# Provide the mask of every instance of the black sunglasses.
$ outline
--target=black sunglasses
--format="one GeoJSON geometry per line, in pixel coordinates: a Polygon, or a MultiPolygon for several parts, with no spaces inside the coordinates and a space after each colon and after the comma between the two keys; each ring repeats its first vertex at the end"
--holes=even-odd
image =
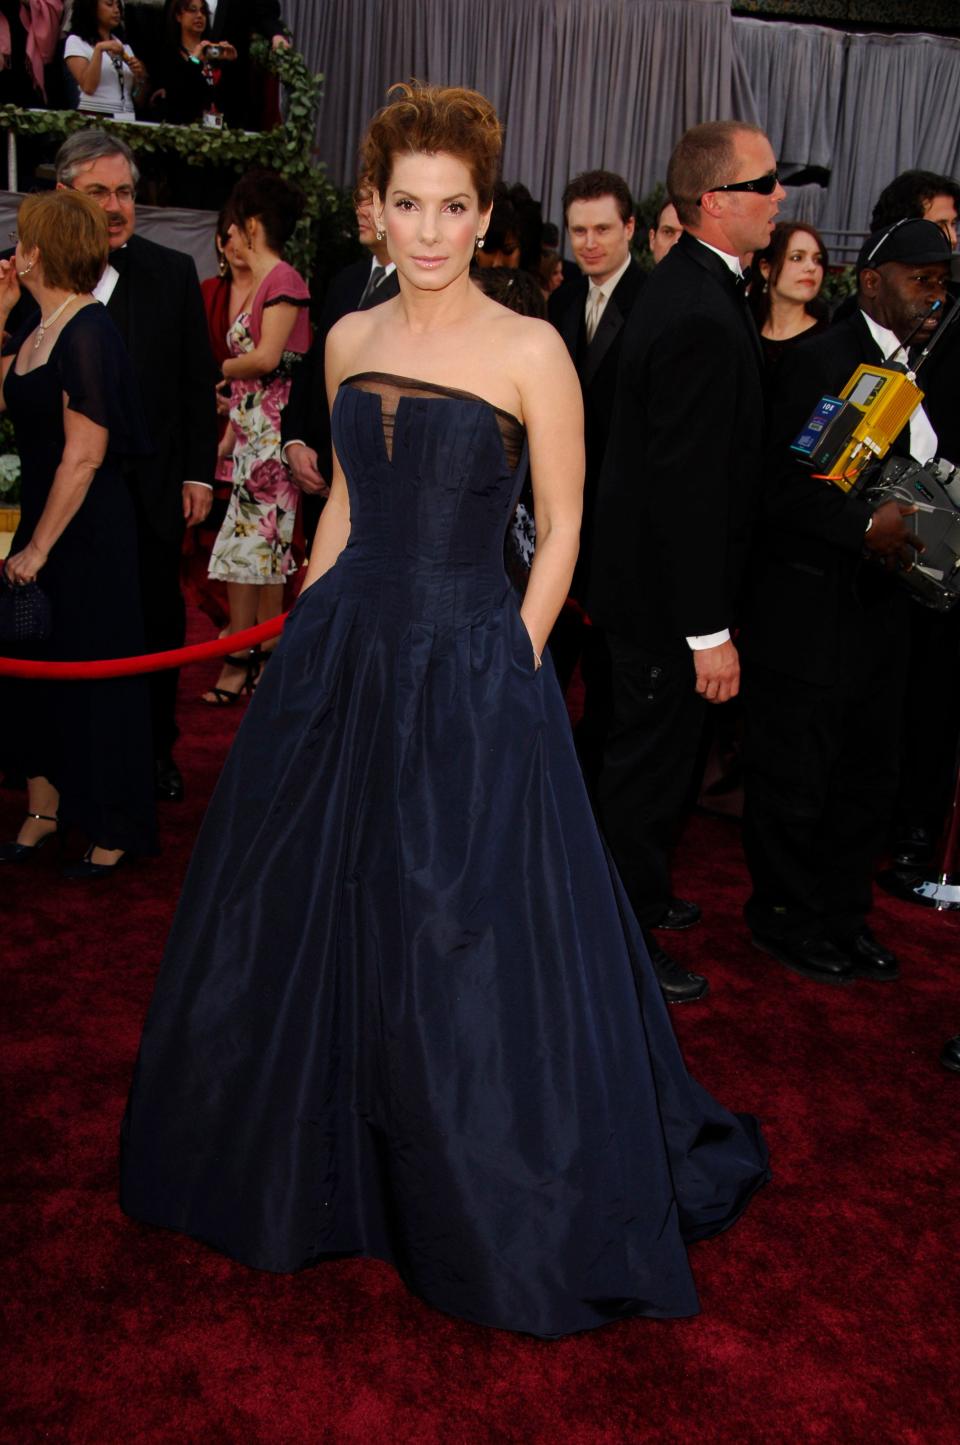
{"type": "Polygon", "coordinates": [[[765,195],[771,195],[779,183],[779,173],[775,170],[759,178],[710,188],[711,192],[750,192],[765,195]]]}

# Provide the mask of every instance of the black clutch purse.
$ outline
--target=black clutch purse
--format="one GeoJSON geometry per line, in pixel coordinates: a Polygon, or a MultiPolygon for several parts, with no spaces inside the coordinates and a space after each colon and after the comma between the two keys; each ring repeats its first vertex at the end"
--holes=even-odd
{"type": "Polygon", "coordinates": [[[36,581],[21,586],[10,583],[4,574],[0,574],[0,643],[22,643],[45,640],[50,636],[52,629],[52,610],[50,600],[36,581]]]}

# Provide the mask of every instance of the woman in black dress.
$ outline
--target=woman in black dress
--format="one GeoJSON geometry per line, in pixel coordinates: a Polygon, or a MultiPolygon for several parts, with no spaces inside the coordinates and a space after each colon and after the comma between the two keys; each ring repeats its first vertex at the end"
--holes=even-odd
{"type": "MultiPolygon", "coordinates": [[[[21,280],[40,308],[5,350],[0,399],[14,421],[22,465],[22,515],[4,572],[14,586],[38,581],[53,605],[53,635],[24,650],[31,657],[70,660],[100,659],[143,652],[133,503],[121,472],[120,456],[149,450],[129,362],[120,337],[106,311],[90,294],[107,261],[107,221],[101,209],[78,192],[67,190],[27,197],[18,214],[19,240],[14,259],[0,263],[0,324],[18,300],[21,280]]],[[[89,843],[85,858],[63,870],[72,878],[102,878],[125,857],[154,850],[155,823],[152,791],[151,744],[146,685],[141,677],[110,680],[8,683],[0,709],[5,732],[4,755],[28,780],[28,814],[16,840],[0,847],[0,862],[28,863],[59,826],[76,826],[89,843]]]]}
{"type": "Polygon", "coordinates": [[[166,43],[160,73],[165,120],[177,124],[199,124],[207,114],[237,121],[231,113],[230,65],[238,58],[235,46],[227,40],[209,40],[210,12],[205,0],[174,0],[167,17],[166,43]]]}
{"type": "Polygon", "coordinates": [[[822,288],[828,263],[828,253],[819,233],[804,221],[791,220],[777,223],[768,246],[753,257],[750,302],[760,335],[766,365],[768,388],[774,381],[777,368],[785,355],[805,338],[816,334],[827,325],[826,308],[817,299],[822,288]]]}

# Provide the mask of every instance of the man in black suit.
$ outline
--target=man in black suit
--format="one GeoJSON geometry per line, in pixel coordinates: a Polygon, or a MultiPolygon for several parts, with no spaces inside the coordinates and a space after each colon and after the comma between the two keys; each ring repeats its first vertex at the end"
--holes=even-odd
{"type": "Polygon", "coordinates": [[[354,201],[360,242],[371,254],[346,267],[334,277],[328,289],[309,352],[295,372],[288,401],[281,418],[282,457],[305,496],[304,527],[308,543],[312,540],[323,499],[327,494],[332,473],[332,447],[325,381],[324,355],[327,333],[340,318],[352,311],[377,305],[398,294],[399,284],[394,263],[389,259],[384,238],[378,235],[372,212],[372,188],[361,180],[355,192],[354,201]]]}
{"type": "MultiPolygon", "coordinates": [[[[817,478],[790,448],[822,395],[838,396],[860,363],[904,363],[903,342],[928,340],[938,323],[935,315],[924,321],[934,302],[945,299],[951,249],[940,226],[925,220],[903,220],[868,239],[858,259],[857,306],[853,314],[798,347],[782,364],[772,408],[762,513],[743,633],[745,741],[744,844],[754,888],[744,912],[757,946],[803,975],[828,983],[897,978],[897,958],[868,928],[873,864],[883,845],[898,781],[898,746],[913,604],[898,579],[862,558],[866,552],[909,568],[915,559],[905,518],[913,509],[892,500],[872,511],[863,500],[817,478]]],[[[939,413],[926,400],[894,443],[893,451],[925,462],[938,452],[939,413]]]]}
{"type": "Polygon", "coordinates": [[[640,291],[645,277],[629,251],[635,228],[633,201],[628,186],[620,176],[600,169],[576,176],[567,184],[563,196],[564,215],[573,253],[582,274],[578,282],[555,293],[556,303],[550,306],[550,319],[560,332],[577,369],[583,394],[586,463],[581,548],[570,592],[582,603],[586,602],[596,487],[606,448],[613,411],[623,329],[640,291]]]}
{"type": "MultiPolygon", "coordinates": [[[[646,278],[629,251],[635,228],[633,200],[624,178],[602,169],[579,174],[568,183],[563,194],[564,217],[573,254],[582,275],[559,289],[550,300],[550,319],[561,333],[580,378],[584,404],[585,478],[580,550],[570,591],[582,608],[586,607],[597,482],[605,453],[613,409],[623,328],[646,278]]],[[[566,686],[579,660],[583,685],[583,713],[575,732],[579,758],[589,785],[595,787],[611,705],[610,663],[601,630],[586,626],[582,616],[567,608],[557,620],[549,644],[562,686],[566,686]]]]}
{"type": "MultiPolygon", "coordinates": [[[[213,389],[217,379],[195,267],[191,257],[135,235],[135,190],[138,174],[133,155],[122,141],[97,129],[76,132],[63,144],[56,158],[57,186],[85,192],[103,207],[109,225],[110,261],[94,293],[107,307],[125,342],[137,380],[154,450],[151,456],[128,462],[128,474],[137,512],[143,609],[147,651],[160,651],[182,647],[185,637],[185,611],[179,580],[183,528],[201,522],[210,510],[217,443],[217,422],[213,389]]],[[[178,672],[171,670],[150,675],[157,796],[175,802],[183,796],[183,783],[171,753],[178,734],[175,713],[178,672]]]]}
{"type": "Polygon", "coordinates": [[[723,703],[739,690],[739,662],[731,631],[761,475],[762,398],[760,346],[742,297],[740,255],[766,246],[782,196],[770,143],[758,128],[728,121],[696,126],[682,137],[670,159],[667,186],[685,233],[650,275],[624,329],[616,404],[597,499],[589,612],[606,631],[613,667],[614,712],[598,788],[598,812],[668,1001],[699,999],[707,990],[706,979],[686,972],[657,945],[651,933],[672,905],[669,850],[692,784],[707,702],[723,703]]]}

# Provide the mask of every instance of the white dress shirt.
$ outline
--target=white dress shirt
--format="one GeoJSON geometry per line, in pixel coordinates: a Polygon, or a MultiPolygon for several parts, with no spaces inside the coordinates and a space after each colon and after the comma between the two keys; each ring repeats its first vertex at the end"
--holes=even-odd
{"type": "MultiPolygon", "coordinates": [[[[909,453],[915,460],[924,464],[937,455],[939,444],[937,435],[921,403],[909,421],[909,453]]],[[[907,355],[893,331],[881,325],[868,315],[860,311],[873,338],[881,350],[885,363],[899,363],[909,367],[907,355]]]]}
{"type": "Polygon", "coordinates": [[[594,335],[613,292],[631,264],[630,254],[618,269],[598,285],[591,276],[589,283],[585,305],[585,318],[589,323],[592,307],[596,307],[596,321],[592,331],[594,335]]]}

